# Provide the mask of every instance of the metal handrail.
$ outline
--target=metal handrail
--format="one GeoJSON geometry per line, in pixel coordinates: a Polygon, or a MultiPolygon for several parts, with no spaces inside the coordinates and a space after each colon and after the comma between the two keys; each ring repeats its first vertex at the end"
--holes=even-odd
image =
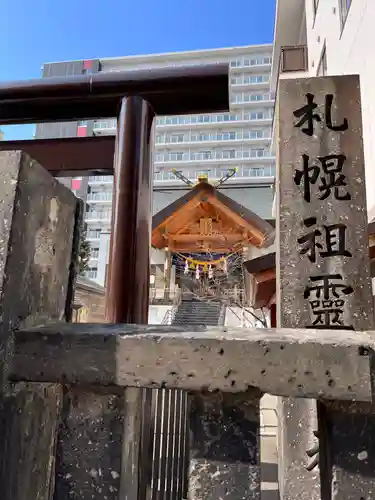
{"type": "Polygon", "coordinates": [[[162,324],[166,324],[170,325],[173,321],[177,311],[181,303],[182,297],[182,293],[180,288],[177,288],[177,292],[174,297],[173,302],[173,306],[169,309],[166,312],[161,323],[162,324]]]}

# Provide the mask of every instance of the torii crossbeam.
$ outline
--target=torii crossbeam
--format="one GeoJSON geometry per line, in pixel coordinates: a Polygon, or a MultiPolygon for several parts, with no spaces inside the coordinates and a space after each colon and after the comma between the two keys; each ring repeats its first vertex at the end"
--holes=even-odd
{"type": "Polygon", "coordinates": [[[229,111],[228,63],[215,65],[104,73],[40,79],[23,82],[4,83],[0,85],[0,124],[17,124],[103,118],[118,116],[118,127],[115,145],[114,138],[42,140],[1,143],[0,150],[21,149],[28,152],[53,174],[67,175],[79,165],[89,173],[101,165],[103,170],[114,174],[114,187],[111,242],[107,287],[107,319],[112,322],[125,322],[148,323],[149,255],[152,179],[150,161],[152,124],[155,115],[184,114],[229,111]]]}

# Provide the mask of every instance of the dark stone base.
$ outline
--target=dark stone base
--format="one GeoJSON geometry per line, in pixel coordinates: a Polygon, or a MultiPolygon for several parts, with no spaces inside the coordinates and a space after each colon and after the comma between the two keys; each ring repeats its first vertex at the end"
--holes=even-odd
{"type": "Polygon", "coordinates": [[[259,405],[260,393],[253,396],[248,394],[229,394],[219,393],[203,393],[192,396],[190,416],[190,449],[189,500],[216,500],[220,498],[229,500],[260,499],[260,482],[259,433],[260,422],[259,417],[259,405]]]}
{"type": "Polygon", "coordinates": [[[336,408],[327,407],[325,412],[327,443],[326,451],[331,471],[330,486],[332,500],[373,500],[375,496],[375,415],[371,413],[374,409],[367,405],[356,404],[354,405],[341,403],[335,404],[336,408]],[[341,411],[336,407],[341,406],[341,411]]]}
{"type": "Polygon", "coordinates": [[[118,390],[115,394],[111,391],[92,392],[88,389],[73,388],[65,392],[57,452],[55,500],[77,499],[86,500],[105,497],[110,500],[119,498],[122,450],[124,391],[118,390]]]}

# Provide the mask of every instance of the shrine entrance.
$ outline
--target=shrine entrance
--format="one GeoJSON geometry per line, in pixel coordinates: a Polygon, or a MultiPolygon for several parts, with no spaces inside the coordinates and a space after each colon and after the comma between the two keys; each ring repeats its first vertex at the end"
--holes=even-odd
{"type": "Polygon", "coordinates": [[[152,244],[155,249],[166,249],[165,278],[166,296],[171,286],[171,278],[182,294],[205,300],[233,300],[242,307],[247,303],[246,290],[246,280],[243,270],[243,262],[247,260],[247,251],[249,247],[266,248],[273,242],[274,229],[268,222],[222,193],[217,186],[210,184],[206,178],[198,178],[197,184],[186,194],[153,216],[152,244]]]}

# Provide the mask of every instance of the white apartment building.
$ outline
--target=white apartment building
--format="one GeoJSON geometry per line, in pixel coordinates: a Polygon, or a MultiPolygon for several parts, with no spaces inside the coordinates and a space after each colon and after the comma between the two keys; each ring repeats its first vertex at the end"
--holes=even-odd
{"type": "Polygon", "coordinates": [[[370,220],[375,217],[375,142],[373,138],[375,134],[375,56],[372,42],[375,42],[374,22],[375,18],[375,0],[278,0],[276,13],[271,88],[276,93],[278,78],[292,78],[302,76],[311,76],[359,74],[361,86],[364,145],[366,172],[367,202],[370,220]]]}
{"type": "MultiPolygon", "coordinates": [[[[270,86],[270,78],[272,59],[272,45],[260,45],[207,50],[111,58],[97,60],[50,63],[43,66],[43,77],[91,73],[219,63],[227,62],[230,66],[230,113],[157,117],[155,128],[153,213],[156,213],[181,196],[190,188],[171,171],[175,168],[191,181],[195,182],[200,175],[206,175],[211,182],[216,182],[235,168],[237,172],[222,187],[224,193],[266,219],[271,218],[275,167],[275,160],[270,150],[274,101],[270,86]]],[[[87,238],[91,245],[90,268],[86,276],[103,285],[105,280],[106,266],[108,258],[113,179],[107,176],[95,176],[87,178],[65,181],[86,203],[87,238]]],[[[115,134],[116,119],[85,121],[66,124],[37,125],[36,138],[115,134]]],[[[163,252],[152,252],[153,264],[164,264],[163,252]]]]}
{"type": "MultiPolygon", "coordinates": [[[[270,151],[271,130],[274,102],[270,87],[270,76],[272,57],[272,45],[262,45],[187,52],[104,59],[100,59],[100,71],[114,71],[172,66],[193,65],[226,62],[230,63],[230,113],[157,117],[155,131],[154,172],[154,214],[186,192],[186,185],[172,173],[172,168],[177,170],[194,183],[199,175],[206,175],[210,181],[217,181],[235,167],[237,173],[225,183],[229,195],[241,202],[244,195],[244,187],[259,186],[254,198],[260,215],[271,217],[272,188],[275,173],[274,158],[270,151]]],[[[112,193],[112,178],[96,176],[89,178],[86,221],[88,229],[87,233],[92,249],[89,277],[103,284],[105,275],[105,265],[107,261],[112,193]]],[[[94,135],[115,133],[115,120],[101,120],[94,122],[93,131],[94,135]]],[[[160,263],[164,262],[164,257],[159,255],[160,263]]]]}

